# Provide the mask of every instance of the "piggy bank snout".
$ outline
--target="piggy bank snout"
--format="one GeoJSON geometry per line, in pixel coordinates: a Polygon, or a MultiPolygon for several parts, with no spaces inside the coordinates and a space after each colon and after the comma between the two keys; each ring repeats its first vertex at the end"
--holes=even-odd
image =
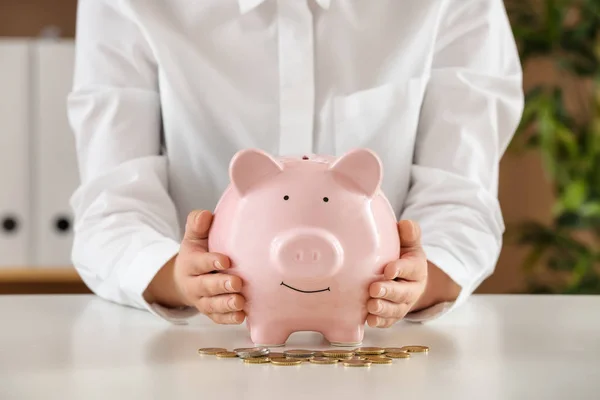
{"type": "Polygon", "coordinates": [[[323,230],[304,230],[300,231],[293,231],[275,239],[275,244],[273,247],[276,264],[284,275],[291,277],[306,278],[316,278],[330,276],[342,266],[343,253],[341,245],[335,236],[323,230]]]}

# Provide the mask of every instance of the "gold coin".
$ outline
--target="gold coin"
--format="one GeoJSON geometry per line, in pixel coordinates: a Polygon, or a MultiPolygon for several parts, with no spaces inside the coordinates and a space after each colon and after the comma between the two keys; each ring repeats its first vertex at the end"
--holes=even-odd
{"type": "Polygon", "coordinates": [[[209,355],[215,355],[218,353],[225,352],[228,350],[224,348],[199,348],[198,350],[198,354],[209,355]]]}
{"type": "Polygon", "coordinates": [[[397,353],[406,352],[408,351],[404,348],[390,347],[389,348],[385,348],[385,353],[397,353]]]}
{"type": "Polygon", "coordinates": [[[399,352],[397,353],[386,353],[386,357],[393,358],[398,358],[396,359],[403,358],[409,358],[411,357],[409,353],[407,352],[399,352]]]}
{"type": "Polygon", "coordinates": [[[335,358],[325,357],[315,357],[309,360],[311,363],[318,364],[334,364],[338,363],[339,360],[335,358]]]}
{"type": "Polygon", "coordinates": [[[311,359],[315,357],[293,357],[285,356],[284,358],[288,359],[289,360],[298,360],[304,362],[310,362],[311,359]]]}
{"type": "Polygon", "coordinates": [[[271,358],[270,362],[275,365],[283,366],[287,366],[298,365],[304,362],[300,359],[293,359],[281,357],[274,357],[276,358],[271,358]]]}
{"type": "Polygon", "coordinates": [[[370,356],[372,357],[367,357],[367,361],[369,361],[373,363],[374,364],[392,364],[392,358],[384,357],[374,357],[370,356]]]}
{"type": "Polygon", "coordinates": [[[224,352],[220,352],[216,354],[216,357],[219,358],[238,358],[237,353],[233,352],[226,351],[224,352]]]}
{"type": "Polygon", "coordinates": [[[284,355],[287,357],[291,357],[300,358],[310,357],[314,356],[315,352],[315,351],[310,350],[298,349],[293,349],[295,350],[290,350],[284,351],[284,355]]]}
{"type": "Polygon", "coordinates": [[[342,358],[346,358],[354,356],[354,351],[350,350],[325,350],[327,351],[323,351],[323,355],[327,357],[342,358]]]}
{"type": "Polygon", "coordinates": [[[247,358],[243,359],[244,363],[251,364],[261,364],[270,363],[271,361],[269,357],[257,357],[255,358],[247,358]]]}
{"type": "Polygon", "coordinates": [[[344,366],[351,367],[370,367],[372,363],[371,361],[367,360],[344,360],[343,362],[344,366]]]}
{"type": "Polygon", "coordinates": [[[345,357],[337,358],[341,361],[352,360],[365,360],[368,358],[365,356],[352,356],[354,357],[350,357],[344,358],[345,357]]]}
{"type": "Polygon", "coordinates": [[[425,346],[417,345],[412,345],[408,346],[404,346],[400,349],[402,349],[410,353],[426,353],[429,351],[429,347],[425,346]]]}
{"type": "Polygon", "coordinates": [[[375,347],[363,347],[355,349],[355,354],[367,355],[371,355],[382,354],[385,352],[385,348],[375,347]]]}

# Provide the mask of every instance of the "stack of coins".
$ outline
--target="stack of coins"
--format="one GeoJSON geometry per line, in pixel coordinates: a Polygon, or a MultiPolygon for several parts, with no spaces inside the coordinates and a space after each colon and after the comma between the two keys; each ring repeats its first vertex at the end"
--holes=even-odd
{"type": "Polygon", "coordinates": [[[321,351],[301,349],[293,349],[282,352],[271,352],[267,347],[237,348],[232,351],[222,348],[198,348],[198,353],[202,355],[213,355],[220,359],[233,358],[241,359],[245,364],[269,364],[281,366],[293,366],[308,363],[324,365],[332,365],[341,364],[347,367],[369,367],[373,365],[387,365],[392,364],[394,359],[411,359],[411,353],[428,353],[430,347],[419,345],[411,345],[399,347],[361,347],[353,350],[331,349],[321,351]]]}
{"type": "Polygon", "coordinates": [[[247,364],[265,364],[270,363],[270,349],[263,347],[256,347],[254,348],[240,348],[234,349],[234,353],[247,364]]]}

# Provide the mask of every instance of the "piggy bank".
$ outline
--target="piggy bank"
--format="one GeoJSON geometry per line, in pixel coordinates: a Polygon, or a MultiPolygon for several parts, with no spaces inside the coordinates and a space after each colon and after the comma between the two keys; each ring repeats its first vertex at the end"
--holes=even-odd
{"type": "Polygon", "coordinates": [[[382,279],[385,265],[399,258],[400,245],[395,214],[389,202],[380,189],[382,178],[382,165],[375,153],[365,149],[354,149],[338,158],[329,156],[275,157],[256,149],[247,149],[237,153],[231,160],[229,168],[230,183],[216,206],[209,236],[209,251],[221,253],[231,258],[231,267],[227,273],[238,275],[243,281],[242,295],[246,298],[246,322],[253,344],[263,346],[283,346],[290,335],[298,331],[320,332],[331,345],[348,346],[360,344],[363,339],[370,283],[382,279]]]}

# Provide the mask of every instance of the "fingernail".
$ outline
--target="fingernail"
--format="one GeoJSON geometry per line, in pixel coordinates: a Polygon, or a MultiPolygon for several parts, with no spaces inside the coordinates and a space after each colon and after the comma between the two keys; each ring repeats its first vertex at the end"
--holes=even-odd
{"type": "Polygon", "coordinates": [[[378,313],[382,311],[383,307],[383,305],[379,300],[377,303],[377,307],[376,312],[378,312],[378,313]]]}
{"type": "Polygon", "coordinates": [[[218,261],[220,260],[215,260],[214,263],[215,268],[219,270],[223,270],[224,269],[223,265],[218,261]]]}
{"type": "Polygon", "coordinates": [[[413,236],[415,236],[415,238],[418,234],[417,224],[415,222],[411,221],[411,224],[413,236]]]}
{"type": "Polygon", "coordinates": [[[378,297],[382,297],[385,296],[386,292],[387,292],[386,288],[382,286],[379,291],[378,296],[378,297]]]}
{"type": "Polygon", "coordinates": [[[204,213],[202,212],[196,212],[196,214],[194,220],[195,225],[197,225],[200,220],[201,216],[204,213]]]}
{"type": "Polygon", "coordinates": [[[229,306],[231,310],[237,310],[237,307],[235,303],[235,298],[233,297],[228,300],[228,306],[229,306]]]}
{"type": "Polygon", "coordinates": [[[232,285],[230,280],[227,280],[225,284],[226,289],[231,292],[232,291],[234,291],[234,289],[232,285]]]}
{"type": "Polygon", "coordinates": [[[382,325],[382,320],[381,318],[377,318],[376,321],[376,325],[374,326],[378,327],[382,325]]]}

